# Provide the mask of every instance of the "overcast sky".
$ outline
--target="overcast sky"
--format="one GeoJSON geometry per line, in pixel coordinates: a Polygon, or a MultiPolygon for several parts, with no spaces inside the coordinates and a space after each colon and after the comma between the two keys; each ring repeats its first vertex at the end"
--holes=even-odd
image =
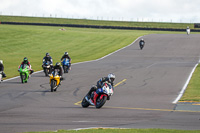
{"type": "Polygon", "coordinates": [[[69,18],[83,18],[99,20],[110,20],[131,21],[147,21],[152,22],[150,21],[157,22],[175,22],[200,23],[200,0],[0,0],[0,15],[10,15],[42,17],[46,17],[69,18]]]}

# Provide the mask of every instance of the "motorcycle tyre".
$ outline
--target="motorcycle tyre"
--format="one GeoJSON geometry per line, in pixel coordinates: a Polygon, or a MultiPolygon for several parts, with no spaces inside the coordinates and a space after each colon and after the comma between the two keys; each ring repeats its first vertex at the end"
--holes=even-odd
{"type": "Polygon", "coordinates": [[[84,97],[81,103],[81,104],[83,108],[87,108],[90,104],[86,101],[85,97],[84,97]]]}
{"type": "Polygon", "coordinates": [[[21,83],[25,83],[25,80],[24,82],[26,75],[20,74],[21,79],[21,83]]]}
{"type": "Polygon", "coordinates": [[[96,108],[98,108],[98,109],[101,108],[106,103],[107,97],[106,96],[103,96],[103,98],[100,100],[100,97],[101,95],[97,98],[97,101],[96,101],[96,108]],[[100,100],[100,101],[99,101],[100,100]]]}
{"type": "Polygon", "coordinates": [[[142,50],[144,46],[145,45],[140,45],[140,49],[142,50]]]}
{"type": "Polygon", "coordinates": [[[51,81],[51,92],[53,92],[55,87],[56,87],[56,81],[52,80],[51,81]]]}
{"type": "Polygon", "coordinates": [[[67,66],[63,66],[64,73],[68,73],[68,67],[67,66]]]}
{"type": "Polygon", "coordinates": [[[45,76],[48,76],[48,70],[49,69],[45,68],[44,69],[45,76]]]}

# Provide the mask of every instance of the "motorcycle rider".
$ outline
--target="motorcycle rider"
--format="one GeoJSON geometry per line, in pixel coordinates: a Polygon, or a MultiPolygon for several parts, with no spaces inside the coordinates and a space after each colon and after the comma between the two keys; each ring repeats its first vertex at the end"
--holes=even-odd
{"type": "Polygon", "coordinates": [[[42,66],[44,70],[44,67],[43,66],[45,63],[49,61],[50,63],[50,74],[52,71],[53,66],[53,62],[52,58],[49,53],[46,53],[46,55],[43,59],[43,65],[42,66]]]}
{"type": "Polygon", "coordinates": [[[53,73],[56,69],[57,70],[60,77],[60,80],[64,80],[63,79],[62,75],[63,77],[63,71],[61,66],[59,62],[58,61],[55,65],[54,67],[53,65],[53,73]]]}
{"type": "Polygon", "coordinates": [[[145,43],[145,42],[143,38],[139,41],[139,45],[140,44],[143,42],[144,45],[145,43]]]}
{"type": "Polygon", "coordinates": [[[100,92],[99,93],[98,89],[103,87],[103,85],[102,87],[103,83],[107,82],[110,83],[113,88],[114,88],[113,85],[114,87],[114,83],[113,83],[115,79],[115,75],[113,73],[109,73],[107,77],[102,77],[98,82],[97,80],[97,85],[96,86],[92,86],[92,87],[88,93],[86,97],[86,100],[90,102],[90,103],[94,103],[95,106],[96,104],[96,99],[98,96],[100,92]],[[93,100],[92,102],[91,94],[94,90],[95,92],[94,93],[93,100]]]}
{"type": "Polygon", "coordinates": [[[31,70],[30,75],[34,72],[31,68],[31,66],[30,62],[29,62],[27,57],[24,57],[23,62],[22,62],[20,66],[19,64],[18,70],[18,72],[21,66],[26,64],[27,66],[28,64],[29,68],[30,72],[31,70]]]}
{"type": "Polygon", "coordinates": [[[61,63],[62,61],[62,60],[66,58],[69,59],[69,70],[71,70],[71,59],[68,53],[69,52],[65,52],[61,59],[61,63]]]}
{"type": "Polygon", "coordinates": [[[186,32],[189,36],[190,33],[190,29],[189,26],[187,26],[186,31],[186,32]]]}
{"type": "Polygon", "coordinates": [[[3,62],[4,61],[0,60],[0,71],[2,71],[2,78],[1,80],[2,82],[4,77],[5,79],[6,75],[3,71],[4,71],[4,67],[3,62]]]}

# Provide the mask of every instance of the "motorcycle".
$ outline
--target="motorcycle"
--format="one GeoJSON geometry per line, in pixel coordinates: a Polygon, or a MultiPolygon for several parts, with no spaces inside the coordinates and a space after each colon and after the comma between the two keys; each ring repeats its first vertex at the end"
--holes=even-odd
{"type": "Polygon", "coordinates": [[[64,59],[62,62],[62,66],[63,66],[64,73],[68,73],[70,65],[69,62],[70,64],[69,59],[65,58],[64,59]]]}
{"type": "Polygon", "coordinates": [[[0,71],[0,84],[3,78],[2,71],[0,71]]]}
{"type": "Polygon", "coordinates": [[[145,44],[144,42],[140,42],[139,45],[141,50],[142,50],[145,44]]]}
{"type": "Polygon", "coordinates": [[[49,78],[50,76],[50,82],[51,92],[56,91],[57,91],[58,86],[59,88],[60,82],[60,77],[57,70],[56,70],[51,73],[53,74],[50,74],[49,78]]]}
{"type": "Polygon", "coordinates": [[[86,97],[88,97],[88,94],[84,97],[81,104],[83,108],[86,108],[91,105],[97,107],[95,108],[100,108],[105,104],[107,100],[110,100],[110,98],[113,94],[114,93],[113,88],[110,84],[106,82],[107,83],[103,83],[103,87],[96,90],[99,92],[98,98],[97,96],[96,101],[93,100],[95,99],[93,99],[96,92],[97,91],[93,91],[91,95],[91,99],[90,100],[86,97]]]}
{"type": "Polygon", "coordinates": [[[48,76],[51,72],[51,62],[47,61],[43,62],[43,65],[42,66],[44,70],[45,76],[48,76]]]}
{"type": "Polygon", "coordinates": [[[27,83],[28,82],[29,74],[29,66],[25,64],[23,65],[21,65],[19,69],[20,76],[22,84],[23,83],[27,83]]]}

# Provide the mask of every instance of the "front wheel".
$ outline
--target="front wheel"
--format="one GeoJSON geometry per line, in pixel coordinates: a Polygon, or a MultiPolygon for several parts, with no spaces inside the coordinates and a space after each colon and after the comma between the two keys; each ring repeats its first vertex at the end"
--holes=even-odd
{"type": "Polygon", "coordinates": [[[63,67],[64,73],[68,73],[68,66],[64,65],[63,67]]]}
{"type": "Polygon", "coordinates": [[[145,45],[140,45],[140,49],[142,50],[144,46],[145,45]]]}
{"type": "Polygon", "coordinates": [[[107,99],[107,96],[103,96],[102,99],[100,99],[101,95],[100,95],[96,102],[96,108],[101,108],[105,103],[107,99]]]}
{"type": "Polygon", "coordinates": [[[49,69],[45,68],[44,69],[45,76],[48,76],[48,70],[49,69]]]}
{"type": "Polygon", "coordinates": [[[56,81],[55,80],[51,80],[51,92],[53,92],[55,87],[56,87],[56,81]]]}
{"type": "Polygon", "coordinates": [[[86,108],[90,105],[85,98],[86,97],[84,97],[81,104],[83,108],[86,108]]]}
{"type": "Polygon", "coordinates": [[[25,83],[26,75],[22,74],[20,74],[21,79],[21,83],[25,83]]]}

